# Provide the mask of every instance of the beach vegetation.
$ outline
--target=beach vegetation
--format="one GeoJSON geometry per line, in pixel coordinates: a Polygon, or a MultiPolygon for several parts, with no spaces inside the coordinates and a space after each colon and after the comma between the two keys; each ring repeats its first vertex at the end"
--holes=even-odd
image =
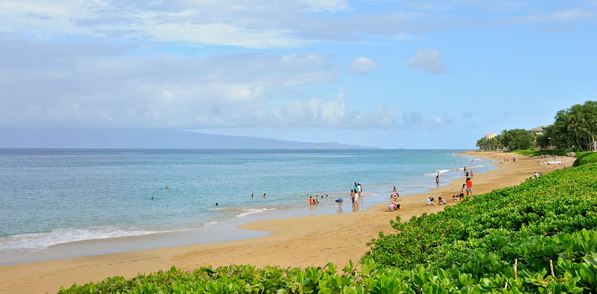
{"type": "Polygon", "coordinates": [[[514,150],[529,149],[535,147],[535,136],[532,132],[522,129],[513,129],[511,130],[505,130],[497,137],[500,141],[502,146],[503,146],[509,150],[514,150]]]}
{"type": "Polygon", "coordinates": [[[554,123],[545,127],[540,127],[533,130],[525,130],[521,129],[505,130],[498,136],[490,138],[485,137],[477,140],[477,147],[482,151],[491,151],[505,149],[510,151],[531,149],[576,151],[597,151],[597,101],[588,101],[583,104],[577,104],[558,112],[555,116],[554,123]]]}
{"type": "Polygon", "coordinates": [[[555,150],[548,149],[550,150],[540,149],[527,149],[523,150],[517,150],[511,151],[514,153],[527,156],[565,156],[567,152],[566,150],[561,150],[553,149],[555,150]]]}
{"type": "Polygon", "coordinates": [[[597,163],[597,152],[580,152],[576,154],[577,159],[575,161],[573,165],[578,166],[593,163],[597,163]]]}
{"type": "Polygon", "coordinates": [[[499,150],[503,148],[503,146],[501,142],[498,137],[483,137],[476,142],[476,146],[482,151],[494,151],[499,150]]]}
{"type": "Polygon", "coordinates": [[[301,268],[258,267],[243,265],[216,267],[204,267],[191,271],[175,269],[130,278],[112,277],[100,282],[62,288],[59,293],[474,293],[497,292],[520,293],[595,293],[597,288],[597,162],[594,153],[582,153],[583,162],[577,167],[557,171],[526,182],[518,186],[497,190],[446,208],[443,212],[415,217],[405,223],[397,219],[391,223],[396,233],[382,234],[370,242],[371,250],[363,256],[359,267],[351,263],[339,271],[332,263],[322,267],[301,268]]]}
{"type": "Polygon", "coordinates": [[[579,151],[597,151],[597,101],[588,101],[583,104],[578,104],[558,112],[555,117],[555,122],[545,130],[545,134],[550,140],[550,144],[559,149],[571,149],[579,151]]]}
{"type": "MultiPolygon", "coordinates": [[[[526,182],[519,186],[494,191],[445,209],[442,213],[416,217],[405,223],[397,221],[392,224],[398,233],[382,235],[371,243],[372,250],[364,256],[363,260],[372,259],[378,266],[407,269],[421,267],[441,269],[454,273],[470,275],[473,280],[480,281],[498,276],[516,279],[513,268],[517,263],[518,277],[524,277],[520,290],[538,293],[542,287],[549,284],[572,283],[588,292],[595,291],[597,272],[595,260],[597,254],[597,163],[588,163],[576,168],[561,170],[526,182]]],[[[590,155],[586,156],[592,160],[597,160],[590,155]]]]}

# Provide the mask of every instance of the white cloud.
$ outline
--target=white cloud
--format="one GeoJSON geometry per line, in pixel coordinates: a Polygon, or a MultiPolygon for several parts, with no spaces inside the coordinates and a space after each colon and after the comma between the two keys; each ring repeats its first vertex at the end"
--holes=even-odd
{"type": "Polygon", "coordinates": [[[589,18],[596,15],[587,10],[576,8],[571,9],[561,10],[548,13],[540,14],[536,14],[523,17],[520,19],[524,22],[568,22],[581,20],[589,18]]]}
{"type": "Polygon", "coordinates": [[[277,126],[323,127],[344,128],[369,128],[373,127],[382,128],[388,128],[396,125],[397,114],[386,107],[379,105],[368,111],[360,111],[350,110],[346,102],[340,96],[333,100],[326,100],[318,98],[314,98],[303,100],[294,100],[282,107],[274,110],[272,116],[269,121],[273,120],[277,126]]]}
{"type": "Polygon", "coordinates": [[[373,70],[377,67],[377,63],[371,59],[370,59],[366,57],[359,57],[354,59],[351,65],[351,71],[358,74],[367,74],[373,70]]]}
{"type": "Polygon", "coordinates": [[[218,1],[196,1],[178,0],[163,2],[110,1],[98,0],[93,1],[75,0],[55,1],[5,0],[0,3],[0,17],[3,21],[0,33],[46,39],[53,39],[66,36],[105,37],[164,42],[174,42],[210,45],[224,45],[255,48],[294,46],[308,42],[295,36],[287,26],[275,25],[285,18],[294,20],[293,11],[311,9],[312,5],[286,3],[268,4],[255,0],[232,4],[218,1]],[[285,8],[291,8],[288,13],[285,8]]]}
{"type": "Polygon", "coordinates": [[[85,45],[62,46],[44,43],[0,42],[0,86],[3,90],[0,100],[0,127],[26,126],[157,127],[199,128],[236,127],[291,127],[310,126],[344,128],[386,127],[391,125],[393,116],[384,108],[369,110],[353,110],[342,98],[326,99],[301,91],[305,87],[336,80],[336,72],[324,56],[313,54],[270,55],[266,54],[241,54],[200,58],[184,58],[167,55],[140,57],[122,55],[121,48],[108,47],[91,50],[85,45]]]}
{"type": "Polygon", "coordinates": [[[432,117],[425,117],[422,112],[418,111],[412,111],[410,112],[403,112],[400,116],[399,123],[400,127],[407,128],[434,128],[443,126],[452,123],[453,121],[452,117],[446,114],[443,114],[432,117]]]}
{"type": "Polygon", "coordinates": [[[155,40],[162,42],[186,42],[210,45],[218,45],[222,44],[248,48],[259,48],[282,47],[295,46],[304,42],[292,37],[291,38],[289,33],[281,30],[257,30],[216,23],[214,24],[202,24],[180,23],[173,24],[165,23],[157,23],[146,27],[145,32],[155,40]]]}
{"type": "Polygon", "coordinates": [[[540,15],[532,15],[543,7],[539,4],[526,1],[493,1],[467,0],[431,1],[423,5],[406,2],[399,4],[389,1],[380,1],[365,10],[363,2],[350,6],[346,0],[287,0],[273,1],[251,0],[240,1],[186,0],[155,1],[73,0],[53,1],[31,0],[2,0],[0,4],[0,33],[12,37],[40,39],[71,39],[75,37],[129,41],[137,43],[181,43],[234,46],[249,48],[266,48],[302,46],[318,42],[348,42],[395,41],[429,31],[485,25],[511,25],[513,19],[520,17],[528,22],[548,21],[552,20],[566,22],[595,16],[595,10],[588,4],[566,10],[558,5],[540,15]]]}
{"type": "Polygon", "coordinates": [[[411,67],[425,72],[431,74],[443,74],[445,70],[443,62],[443,57],[441,51],[437,49],[427,48],[423,49],[419,49],[414,56],[410,59],[409,63],[411,67]]]}
{"type": "Polygon", "coordinates": [[[310,7],[316,11],[320,11],[335,12],[347,9],[348,7],[348,3],[344,0],[302,0],[302,2],[310,7]]]}

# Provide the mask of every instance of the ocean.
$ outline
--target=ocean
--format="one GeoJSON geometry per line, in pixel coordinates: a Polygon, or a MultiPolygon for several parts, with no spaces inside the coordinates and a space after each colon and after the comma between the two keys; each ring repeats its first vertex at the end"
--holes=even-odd
{"type": "MultiPolygon", "coordinates": [[[[7,261],[60,244],[78,241],[145,235],[213,226],[230,219],[239,219],[274,212],[283,216],[285,211],[306,211],[308,195],[328,195],[322,202],[321,213],[337,213],[333,199],[344,198],[344,205],[350,206],[349,192],[355,182],[362,183],[368,205],[386,202],[394,184],[402,194],[422,192],[435,186],[435,175],[439,170],[442,184],[463,175],[462,167],[466,166],[480,173],[493,168],[491,162],[460,155],[461,150],[184,150],[0,149],[0,264],[7,261]]],[[[349,208],[342,213],[352,213],[349,208]]]]}

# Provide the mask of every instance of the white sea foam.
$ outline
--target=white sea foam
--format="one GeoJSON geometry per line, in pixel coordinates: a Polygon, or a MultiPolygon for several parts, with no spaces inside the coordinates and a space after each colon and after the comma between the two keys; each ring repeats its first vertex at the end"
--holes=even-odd
{"type": "Polygon", "coordinates": [[[214,225],[218,223],[217,221],[211,221],[206,223],[202,226],[205,227],[206,227],[214,225]]]}
{"type": "Polygon", "coordinates": [[[438,174],[439,173],[440,175],[446,173],[450,171],[451,170],[445,169],[441,169],[439,170],[434,171],[436,172],[431,173],[427,173],[424,175],[429,176],[433,176],[438,174]]]}
{"type": "Polygon", "coordinates": [[[158,232],[138,229],[124,229],[109,227],[95,227],[97,228],[75,229],[55,229],[50,232],[40,233],[31,233],[15,235],[7,237],[0,238],[0,251],[11,250],[20,250],[33,251],[40,250],[55,245],[72,242],[96,239],[102,239],[122,237],[147,235],[158,232]]]}
{"type": "Polygon", "coordinates": [[[263,212],[275,210],[275,208],[250,208],[245,210],[241,213],[235,216],[239,218],[254,214],[263,213],[263,212]]]}

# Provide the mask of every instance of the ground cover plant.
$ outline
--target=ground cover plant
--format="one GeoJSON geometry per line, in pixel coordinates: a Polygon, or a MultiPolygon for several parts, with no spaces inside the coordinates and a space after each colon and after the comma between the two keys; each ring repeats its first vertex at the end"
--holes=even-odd
{"type": "Polygon", "coordinates": [[[581,152],[576,155],[577,158],[574,163],[574,166],[578,166],[591,163],[597,163],[597,152],[581,152]]]}
{"type": "Polygon", "coordinates": [[[526,149],[522,150],[518,150],[512,151],[514,153],[523,155],[528,156],[537,156],[548,155],[561,156],[565,156],[568,152],[565,150],[554,150],[534,149],[526,149]]]}
{"type": "Polygon", "coordinates": [[[397,233],[381,235],[371,242],[371,250],[363,257],[359,266],[351,264],[340,271],[331,264],[325,267],[308,269],[267,267],[261,268],[245,265],[214,268],[205,267],[189,272],[176,269],[136,277],[128,280],[120,277],[109,278],[103,281],[61,289],[61,293],[304,293],[485,293],[489,292],[524,293],[597,293],[597,163],[587,160],[577,167],[556,171],[516,186],[487,193],[446,208],[444,212],[412,218],[409,222],[396,221],[392,223],[397,233]]]}

